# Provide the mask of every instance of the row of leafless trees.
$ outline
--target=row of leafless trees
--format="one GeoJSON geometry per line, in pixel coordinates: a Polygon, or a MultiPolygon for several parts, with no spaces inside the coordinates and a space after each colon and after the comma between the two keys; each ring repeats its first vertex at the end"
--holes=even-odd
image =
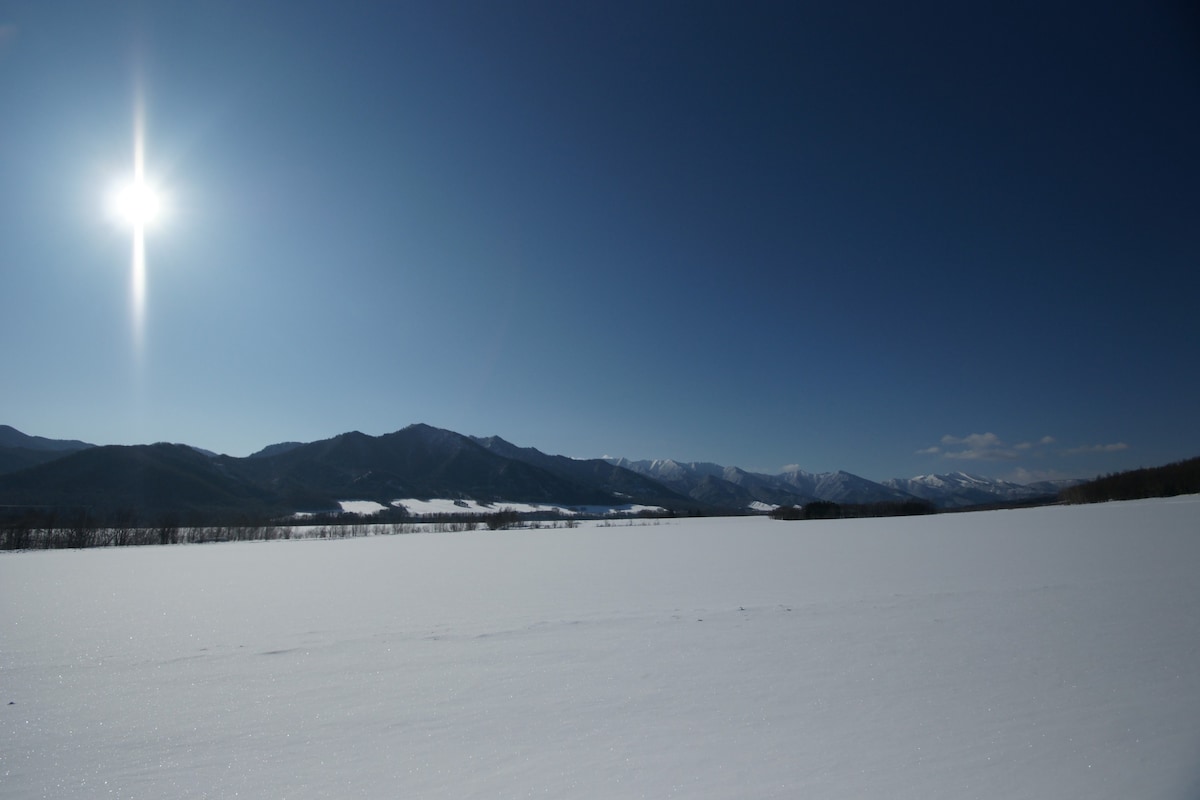
{"type": "Polygon", "coordinates": [[[938,512],[933,503],[923,500],[886,501],[862,504],[840,504],[829,501],[816,500],[802,506],[781,506],[769,512],[770,518],[780,520],[806,520],[875,517],[906,516],[932,514],[938,512]]]}
{"type": "Polygon", "coordinates": [[[0,550],[82,548],[157,545],[191,542],[264,540],[287,537],[290,528],[269,523],[247,522],[216,526],[184,526],[178,515],[170,513],[158,515],[147,521],[141,519],[131,510],[114,511],[102,517],[86,509],[47,509],[26,510],[0,516],[0,550]]]}
{"type": "Polygon", "coordinates": [[[177,540],[178,523],[167,517],[157,519],[153,525],[140,523],[132,511],[113,512],[102,519],[88,509],[76,508],[9,509],[0,519],[0,549],[33,549],[78,548],[166,543],[177,540]]]}
{"type": "MultiPolygon", "coordinates": [[[[110,514],[102,519],[86,510],[37,509],[0,517],[0,550],[85,548],[289,539],[333,539],[426,532],[440,533],[474,531],[482,525],[493,531],[517,527],[543,527],[544,522],[522,522],[518,513],[509,510],[467,518],[435,514],[430,519],[412,518],[406,522],[380,522],[373,519],[349,515],[336,519],[324,518],[319,522],[297,520],[284,524],[274,521],[249,520],[213,525],[183,524],[177,514],[164,514],[145,524],[132,511],[110,514]]],[[[574,520],[550,525],[574,528],[574,520]]]]}

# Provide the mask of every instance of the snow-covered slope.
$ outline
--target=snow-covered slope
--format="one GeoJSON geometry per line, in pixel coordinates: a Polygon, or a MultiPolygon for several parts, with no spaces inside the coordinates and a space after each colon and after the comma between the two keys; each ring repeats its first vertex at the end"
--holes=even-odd
{"type": "Polygon", "coordinates": [[[582,526],[574,530],[393,536],[342,540],[9,553],[0,555],[0,792],[6,798],[154,797],[423,798],[542,797],[569,798],[1184,798],[1197,796],[1200,746],[1200,581],[1199,496],[1168,500],[923,517],[788,523],[756,518],[687,520],[635,527],[582,526]]]}

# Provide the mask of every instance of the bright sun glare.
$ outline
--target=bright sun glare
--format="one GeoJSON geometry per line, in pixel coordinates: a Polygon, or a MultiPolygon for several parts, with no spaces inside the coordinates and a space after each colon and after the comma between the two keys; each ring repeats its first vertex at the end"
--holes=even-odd
{"type": "Polygon", "coordinates": [[[160,193],[152,186],[144,181],[134,180],[114,191],[110,200],[110,210],[118,220],[135,228],[144,228],[151,225],[160,218],[163,208],[163,202],[160,193]]]}
{"type": "Polygon", "coordinates": [[[151,181],[147,181],[144,163],[145,140],[143,108],[140,95],[135,102],[134,115],[133,173],[131,178],[113,187],[108,196],[108,211],[113,220],[129,228],[132,234],[131,287],[132,315],[135,345],[140,353],[143,344],[146,295],[146,269],[145,236],[147,229],[161,220],[166,209],[163,196],[151,181]]]}

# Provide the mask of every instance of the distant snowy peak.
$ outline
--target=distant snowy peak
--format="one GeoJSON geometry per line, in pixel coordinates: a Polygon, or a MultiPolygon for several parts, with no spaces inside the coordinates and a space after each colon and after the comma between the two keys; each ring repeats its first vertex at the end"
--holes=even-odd
{"type": "Polygon", "coordinates": [[[649,463],[646,471],[662,479],[671,480],[679,480],[683,478],[688,471],[683,466],[671,459],[655,460],[649,463]]]}
{"type": "Polygon", "coordinates": [[[922,475],[906,479],[893,479],[883,482],[886,486],[932,502],[943,507],[960,507],[999,502],[1018,502],[1042,497],[1055,492],[1042,484],[1026,485],[960,472],[944,474],[922,475]]]}
{"type": "Polygon", "coordinates": [[[1022,485],[1002,480],[983,477],[959,471],[955,473],[923,475],[908,479],[913,483],[941,489],[962,489],[966,488],[979,489],[993,493],[1020,492],[1026,488],[1022,485]]]}
{"type": "Polygon", "coordinates": [[[701,462],[679,462],[671,459],[635,460],[609,457],[605,461],[649,477],[695,499],[721,507],[760,510],[764,507],[790,504],[801,505],[817,499],[849,505],[922,499],[942,508],[959,508],[968,506],[1027,501],[1052,495],[1071,482],[1040,482],[1027,485],[960,472],[926,475],[875,482],[845,471],[813,473],[794,467],[773,475],[749,472],[738,467],[701,462]]]}
{"type": "Polygon", "coordinates": [[[803,504],[817,499],[843,503],[865,503],[909,499],[904,493],[843,471],[816,474],[797,469],[791,469],[777,475],[749,472],[738,467],[704,462],[683,463],[668,459],[636,461],[620,458],[608,458],[609,463],[641,473],[695,499],[721,507],[760,510],[765,506],[776,506],[784,504],[803,504]]]}
{"type": "Polygon", "coordinates": [[[797,479],[810,478],[814,477],[815,473],[811,473],[797,467],[792,467],[782,471],[779,476],[791,476],[797,479]]]}
{"type": "Polygon", "coordinates": [[[914,477],[910,480],[932,486],[941,486],[945,487],[954,486],[960,487],[965,486],[992,486],[1008,483],[1002,481],[969,474],[961,471],[952,473],[923,475],[914,477]]]}
{"type": "Polygon", "coordinates": [[[625,468],[667,483],[697,480],[707,476],[723,477],[725,468],[720,465],[702,462],[680,462],[670,459],[660,459],[633,461],[623,458],[608,458],[604,459],[611,464],[625,468]]]}
{"type": "Polygon", "coordinates": [[[844,503],[867,503],[909,499],[906,493],[844,471],[816,475],[816,487],[814,494],[821,499],[844,503]]]}

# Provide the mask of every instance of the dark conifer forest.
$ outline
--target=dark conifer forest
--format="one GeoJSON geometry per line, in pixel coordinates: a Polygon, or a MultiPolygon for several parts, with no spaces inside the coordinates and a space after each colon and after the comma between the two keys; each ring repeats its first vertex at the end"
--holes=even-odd
{"type": "Polygon", "coordinates": [[[1104,476],[1091,481],[1064,489],[1059,496],[1060,501],[1068,503],[1087,503],[1159,497],[1167,497],[1185,494],[1200,493],[1200,457],[1198,457],[1158,467],[1140,469],[1104,476]]]}

